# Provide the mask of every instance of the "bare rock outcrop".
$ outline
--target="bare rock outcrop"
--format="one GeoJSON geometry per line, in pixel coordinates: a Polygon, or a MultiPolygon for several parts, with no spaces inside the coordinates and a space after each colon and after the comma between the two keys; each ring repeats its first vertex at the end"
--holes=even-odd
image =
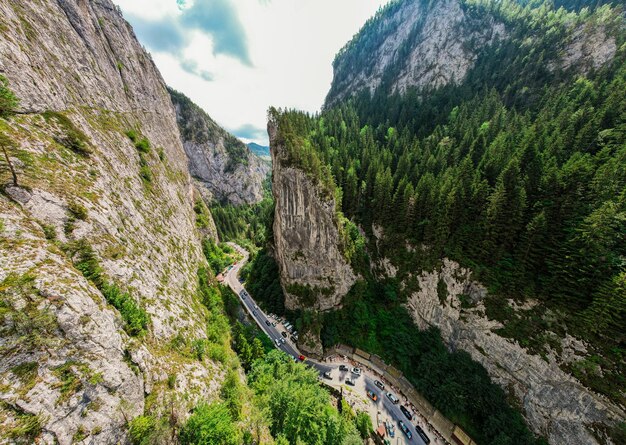
{"type": "Polygon", "coordinates": [[[600,444],[594,430],[598,424],[610,424],[621,421],[626,417],[624,411],[603,397],[586,388],[572,376],[561,369],[558,364],[576,359],[569,355],[584,354],[584,346],[571,336],[564,340],[563,353],[553,352],[544,357],[531,353],[514,341],[500,336],[494,330],[503,326],[499,322],[490,320],[485,315],[484,300],[488,292],[481,284],[472,280],[471,272],[446,258],[440,269],[430,272],[423,272],[417,277],[420,290],[412,295],[406,306],[415,322],[422,330],[434,326],[439,329],[444,340],[451,348],[465,350],[477,361],[483,365],[495,381],[517,399],[531,428],[537,433],[546,436],[552,445],[568,445],[573,443],[600,444]]]}
{"type": "Polygon", "coordinates": [[[183,94],[169,89],[176,111],[176,115],[184,148],[188,158],[190,171],[207,202],[214,200],[225,201],[235,205],[257,203],[263,199],[263,184],[270,170],[270,165],[252,153],[248,147],[213,121],[210,116],[183,94]]]}
{"type": "Polygon", "coordinates": [[[308,309],[327,310],[339,308],[343,297],[350,289],[356,280],[355,275],[340,249],[340,235],[334,199],[323,198],[312,179],[302,170],[289,166],[285,158],[285,149],[279,141],[277,125],[271,121],[268,125],[271,146],[273,182],[272,189],[275,198],[274,235],[275,256],[279,267],[281,282],[285,295],[285,306],[289,309],[303,308],[308,309]]]}
{"type": "Polygon", "coordinates": [[[408,87],[433,88],[460,83],[473,65],[480,51],[506,35],[505,26],[491,17],[476,17],[463,8],[459,0],[449,0],[430,2],[416,0],[399,2],[390,7],[389,11],[379,18],[372,19],[339,54],[333,63],[334,79],[325,106],[331,106],[363,89],[374,92],[386,78],[394,91],[404,92],[408,87]],[[362,69],[354,70],[354,59],[367,61],[362,69]]]}

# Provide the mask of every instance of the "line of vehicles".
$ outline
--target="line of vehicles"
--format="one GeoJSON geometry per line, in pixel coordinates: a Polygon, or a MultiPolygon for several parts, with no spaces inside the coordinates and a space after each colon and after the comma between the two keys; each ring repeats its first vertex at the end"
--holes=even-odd
{"type": "MultiPolygon", "coordinates": [[[[281,331],[281,337],[273,339],[277,348],[286,343],[286,338],[291,334],[290,339],[295,343],[298,339],[298,333],[290,322],[273,314],[267,314],[268,319],[264,321],[266,325],[276,328],[280,322],[286,331],[281,331]]],[[[355,386],[355,379],[362,375],[362,370],[358,367],[349,367],[343,364],[339,366],[339,371],[350,371],[353,376],[345,378],[345,385],[355,386]]],[[[394,405],[398,405],[400,401],[396,395],[389,391],[385,392],[385,386],[383,382],[375,379],[374,383],[394,405]]],[[[412,440],[412,433],[405,422],[400,419],[397,424],[408,440],[412,440]]],[[[385,429],[390,438],[395,438],[395,427],[391,421],[384,421],[385,429]]],[[[426,444],[430,444],[430,439],[419,425],[413,425],[417,433],[426,444]]],[[[413,420],[413,415],[404,405],[400,405],[399,409],[410,422],[413,420]]],[[[374,403],[378,403],[378,396],[372,391],[368,390],[367,395],[374,403]]],[[[239,296],[244,300],[250,296],[246,290],[242,289],[239,296]]],[[[325,371],[322,376],[327,379],[332,380],[331,371],[325,371]]],[[[255,304],[252,312],[255,317],[257,314],[258,306],[255,304]]],[[[296,360],[304,361],[305,357],[301,354],[296,360]]]]}

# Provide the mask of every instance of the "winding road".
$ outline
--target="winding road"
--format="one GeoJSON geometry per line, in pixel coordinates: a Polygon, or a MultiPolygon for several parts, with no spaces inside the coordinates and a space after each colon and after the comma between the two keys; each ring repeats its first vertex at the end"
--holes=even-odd
{"type": "MultiPolygon", "coordinates": [[[[392,444],[410,444],[427,445],[417,433],[414,424],[407,419],[400,409],[400,404],[394,404],[386,395],[387,389],[383,391],[375,385],[375,376],[362,369],[362,375],[358,376],[349,371],[339,369],[339,365],[344,365],[351,369],[352,365],[346,360],[336,360],[331,365],[318,362],[307,358],[304,362],[309,366],[319,371],[322,379],[324,373],[330,371],[331,379],[325,379],[326,384],[343,391],[346,395],[353,392],[364,402],[372,418],[372,422],[375,428],[385,420],[390,421],[395,427],[395,438],[389,438],[392,444]],[[400,429],[398,420],[402,420],[409,429],[412,435],[412,439],[408,439],[400,429]],[[375,402],[367,397],[367,390],[376,394],[378,400],[375,402]],[[350,386],[345,385],[345,380],[349,377],[353,378],[355,384],[350,386]]],[[[258,306],[238,279],[239,273],[249,258],[249,254],[246,250],[234,243],[227,243],[244,257],[225,273],[225,281],[228,285],[238,296],[243,306],[261,329],[274,343],[276,347],[297,360],[301,354],[289,338],[283,343],[280,329],[271,325],[274,320],[270,319],[258,306]],[[280,345],[276,346],[275,339],[279,339],[280,345]]]]}

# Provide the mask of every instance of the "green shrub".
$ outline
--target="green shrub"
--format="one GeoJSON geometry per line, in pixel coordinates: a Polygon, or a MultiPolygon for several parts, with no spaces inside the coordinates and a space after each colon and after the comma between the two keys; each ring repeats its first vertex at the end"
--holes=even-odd
{"type": "Polygon", "coordinates": [[[19,100],[12,91],[8,88],[8,81],[4,75],[0,75],[0,117],[4,118],[14,113],[15,109],[19,106],[19,100]]]}
{"type": "Polygon", "coordinates": [[[243,407],[243,402],[245,395],[243,386],[236,371],[232,370],[229,370],[224,380],[220,393],[228,408],[232,417],[236,421],[240,419],[243,407]]]}
{"type": "Polygon", "coordinates": [[[75,433],[72,438],[72,442],[75,443],[80,442],[85,439],[89,435],[84,426],[80,425],[75,433]]]}
{"type": "Polygon", "coordinates": [[[359,412],[356,416],[355,423],[358,431],[362,439],[367,439],[373,431],[373,427],[371,419],[368,413],[364,412],[359,412]]]}
{"type": "Polygon", "coordinates": [[[150,167],[147,165],[141,165],[139,173],[141,178],[145,183],[149,184],[153,181],[153,176],[150,167]]]}
{"type": "Polygon", "coordinates": [[[201,198],[197,199],[194,205],[194,210],[196,214],[196,226],[202,229],[210,227],[210,222],[211,216],[208,209],[205,204],[201,198]]]}
{"type": "Polygon", "coordinates": [[[199,361],[203,361],[206,351],[207,341],[204,339],[197,339],[193,341],[191,346],[194,354],[197,358],[199,361]]]}
{"type": "Polygon", "coordinates": [[[167,385],[169,389],[174,389],[176,385],[177,377],[176,379],[176,374],[169,374],[167,380],[167,385]]]}
{"type": "Polygon", "coordinates": [[[136,142],[135,141],[135,145],[136,149],[142,153],[149,153],[150,151],[150,143],[148,139],[144,137],[143,138],[136,142]]]}
{"type": "Polygon", "coordinates": [[[232,262],[231,258],[223,252],[221,248],[210,238],[205,238],[202,244],[204,254],[213,272],[216,274],[220,273],[223,270],[232,262]]]}
{"type": "Polygon", "coordinates": [[[214,403],[210,405],[203,403],[198,405],[183,427],[180,432],[179,438],[182,445],[237,445],[241,443],[240,432],[233,421],[228,409],[225,404],[214,403]]]}
{"type": "Polygon", "coordinates": [[[75,218],[79,220],[86,220],[88,216],[88,212],[86,208],[81,204],[77,202],[73,201],[68,204],[68,209],[71,215],[75,218]]]}
{"type": "Polygon", "coordinates": [[[62,403],[82,388],[82,382],[80,377],[74,368],[81,366],[79,364],[73,361],[69,361],[61,365],[53,368],[53,374],[61,381],[56,387],[60,390],[61,396],[57,401],[57,403],[62,403]]]}
{"type": "Polygon", "coordinates": [[[22,382],[24,384],[28,385],[33,383],[36,378],[38,374],[38,364],[35,362],[25,362],[11,368],[11,372],[17,376],[22,382]]]}
{"type": "Polygon", "coordinates": [[[147,443],[155,428],[156,424],[155,418],[151,416],[141,415],[131,420],[129,424],[129,434],[132,445],[143,445],[147,443]]]}
{"type": "Polygon", "coordinates": [[[129,130],[125,133],[128,138],[134,143],[137,141],[138,137],[137,133],[136,131],[131,129],[132,130],[129,130]]]}
{"type": "Polygon", "coordinates": [[[16,425],[9,429],[7,435],[15,444],[22,445],[35,443],[35,440],[41,433],[43,422],[40,416],[24,413],[17,414],[17,420],[16,425]]]}
{"type": "Polygon", "coordinates": [[[88,156],[93,152],[89,144],[89,139],[82,131],[77,128],[67,116],[60,112],[52,111],[49,110],[41,114],[47,122],[53,121],[61,127],[64,134],[55,136],[54,139],[57,143],[69,149],[82,156],[88,156]]]}
{"type": "Polygon", "coordinates": [[[57,239],[56,229],[54,226],[45,224],[43,226],[42,224],[42,229],[47,240],[53,241],[57,239]]]}
{"type": "Polygon", "coordinates": [[[146,332],[149,322],[149,317],[146,311],[138,305],[136,301],[126,292],[122,292],[117,285],[105,283],[101,290],[107,301],[119,311],[125,323],[125,330],[132,336],[138,336],[142,335],[146,332]]]}
{"type": "Polygon", "coordinates": [[[94,250],[85,240],[80,240],[72,245],[70,248],[76,251],[77,257],[75,264],[76,268],[100,290],[108,303],[118,310],[124,321],[125,329],[130,336],[139,336],[145,333],[149,324],[149,316],[145,310],[133,299],[129,293],[121,291],[117,285],[109,283],[104,277],[102,268],[94,250]]]}

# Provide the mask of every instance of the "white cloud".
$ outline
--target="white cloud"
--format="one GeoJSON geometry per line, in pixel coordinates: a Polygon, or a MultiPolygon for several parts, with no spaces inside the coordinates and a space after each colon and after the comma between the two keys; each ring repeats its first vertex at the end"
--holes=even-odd
{"type": "MultiPolygon", "coordinates": [[[[246,42],[250,60],[248,65],[227,52],[215,51],[214,41],[223,46],[223,36],[217,36],[221,41],[215,40],[215,36],[200,29],[185,29],[185,46],[181,54],[174,54],[155,47],[144,41],[168,84],[187,95],[209,113],[218,123],[231,130],[265,127],[267,109],[270,105],[296,108],[312,112],[320,109],[332,79],[332,61],[336,53],[387,0],[219,0],[223,7],[234,8],[243,29],[242,41],[246,42]]],[[[172,20],[181,14],[176,0],[116,0],[131,23],[172,20]]],[[[218,0],[187,0],[186,9],[197,2],[209,2],[218,0]]],[[[262,144],[268,143],[265,137],[253,139],[262,144]]]]}

